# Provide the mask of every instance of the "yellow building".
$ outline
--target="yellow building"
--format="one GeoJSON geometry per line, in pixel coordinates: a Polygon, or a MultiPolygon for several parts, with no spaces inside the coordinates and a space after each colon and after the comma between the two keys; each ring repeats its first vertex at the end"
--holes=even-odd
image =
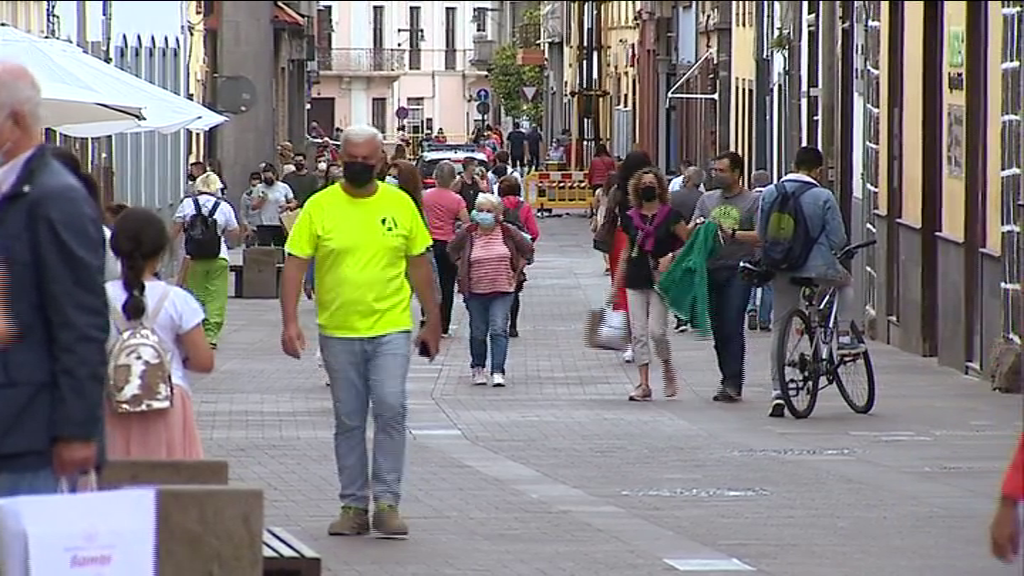
{"type": "Polygon", "coordinates": [[[0,23],[6,23],[20,30],[39,36],[45,36],[47,31],[46,18],[46,1],[10,0],[2,0],[0,4],[0,23]]]}
{"type": "Polygon", "coordinates": [[[912,352],[938,357],[939,363],[968,372],[988,369],[991,351],[999,341],[1020,341],[1022,330],[1021,257],[1021,212],[1024,160],[1024,1],[1007,2],[866,2],[867,108],[878,112],[865,118],[864,227],[879,240],[878,248],[866,258],[866,304],[875,318],[875,336],[912,352]]]}
{"type": "Polygon", "coordinates": [[[756,50],[757,22],[755,22],[755,9],[757,2],[749,0],[729,2],[727,8],[731,10],[730,59],[730,79],[729,86],[732,92],[728,100],[729,138],[730,148],[739,153],[747,162],[747,177],[753,168],[755,124],[756,50]]]}
{"type": "MultiPolygon", "coordinates": [[[[187,84],[186,88],[188,97],[198,103],[207,105],[207,82],[209,75],[207,56],[206,35],[204,13],[204,2],[193,0],[187,0],[186,5],[188,36],[188,58],[186,72],[187,84]]],[[[206,160],[206,133],[189,132],[189,162],[206,160]]]]}
{"type": "Polygon", "coordinates": [[[602,57],[604,67],[605,89],[611,94],[604,101],[601,110],[601,124],[609,130],[601,139],[609,142],[613,153],[623,156],[631,150],[637,140],[635,116],[636,110],[636,87],[635,44],[638,39],[639,27],[636,19],[637,1],[612,1],[604,4],[602,11],[603,52],[602,57]]]}

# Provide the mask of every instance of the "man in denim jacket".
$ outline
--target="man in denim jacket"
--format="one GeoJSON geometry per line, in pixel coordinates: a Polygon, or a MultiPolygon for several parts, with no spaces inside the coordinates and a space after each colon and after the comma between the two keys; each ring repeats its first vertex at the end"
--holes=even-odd
{"type": "Polygon", "coordinates": [[[106,371],[106,342],[109,330],[108,307],[103,282],[105,244],[99,209],[77,178],[53,158],[42,142],[42,106],[39,86],[27,69],[17,64],[0,61],[0,256],[4,259],[7,313],[4,342],[0,344],[0,496],[56,492],[60,477],[74,478],[97,467],[106,371]]]}
{"type": "MultiPolygon", "coordinates": [[[[758,235],[764,241],[772,204],[780,194],[791,193],[807,184],[815,186],[799,197],[811,236],[816,242],[805,264],[801,269],[786,273],[778,273],[772,282],[774,289],[773,299],[772,350],[776,347],[776,340],[784,336],[784,323],[792,311],[801,306],[801,288],[790,281],[794,277],[814,277],[823,285],[839,286],[837,301],[837,350],[840,355],[855,355],[863,352],[863,344],[852,338],[849,330],[850,314],[849,306],[853,301],[852,277],[834,255],[846,246],[848,239],[839,206],[832,192],[819,184],[824,170],[823,153],[817,148],[806,146],[797,151],[793,172],[762,191],[757,226],[758,235]]],[[[778,388],[776,359],[774,353],[771,357],[771,373],[773,393],[769,416],[782,418],[786,412],[778,388]]]]}

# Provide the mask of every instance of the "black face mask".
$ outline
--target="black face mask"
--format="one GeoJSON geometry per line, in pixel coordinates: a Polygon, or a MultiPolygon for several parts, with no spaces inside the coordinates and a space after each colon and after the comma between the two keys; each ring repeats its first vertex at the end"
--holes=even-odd
{"type": "Polygon", "coordinates": [[[640,191],[641,200],[645,202],[652,202],[658,199],[658,191],[656,187],[651,185],[646,185],[641,188],[640,191]]]}
{"type": "Polygon", "coordinates": [[[377,168],[375,164],[364,162],[354,162],[350,161],[343,164],[343,177],[345,181],[356,187],[361,188],[370,184],[375,179],[377,168]]]}
{"type": "Polygon", "coordinates": [[[194,182],[197,180],[197,176],[191,173],[188,173],[187,176],[187,180],[190,182],[194,182]]]}
{"type": "Polygon", "coordinates": [[[264,184],[269,186],[274,184],[275,180],[273,177],[264,177],[262,180],[264,184]]]}

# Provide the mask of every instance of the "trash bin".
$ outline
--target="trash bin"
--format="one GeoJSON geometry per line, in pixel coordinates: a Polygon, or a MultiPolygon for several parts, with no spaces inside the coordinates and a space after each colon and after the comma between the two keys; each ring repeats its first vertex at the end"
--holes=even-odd
{"type": "Polygon", "coordinates": [[[242,298],[253,299],[266,298],[264,299],[279,298],[279,265],[283,259],[283,253],[281,248],[256,246],[244,249],[243,253],[242,276],[242,298]]]}

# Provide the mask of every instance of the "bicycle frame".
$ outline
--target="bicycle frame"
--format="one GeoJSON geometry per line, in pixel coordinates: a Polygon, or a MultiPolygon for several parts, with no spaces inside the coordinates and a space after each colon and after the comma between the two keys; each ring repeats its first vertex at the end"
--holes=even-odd
{"type": "Polygon", "coordinates": [[[826,287],[819,301],[817,296],[821,291],[820,287],[813,288],[807,287],[803,288],[803,297],[805,305],[805,310],[810,318],[813,334],[811,339],[812,351],[817,353],[818,365],[814,367],[819,376],[825,376],[827,382],[819,388],[825,388],[833,383],[833,372],[838,368],[831,346],[833,340],[837,331],[838,311],[837,301],[838,291],[835,286],[826,287]]]}

